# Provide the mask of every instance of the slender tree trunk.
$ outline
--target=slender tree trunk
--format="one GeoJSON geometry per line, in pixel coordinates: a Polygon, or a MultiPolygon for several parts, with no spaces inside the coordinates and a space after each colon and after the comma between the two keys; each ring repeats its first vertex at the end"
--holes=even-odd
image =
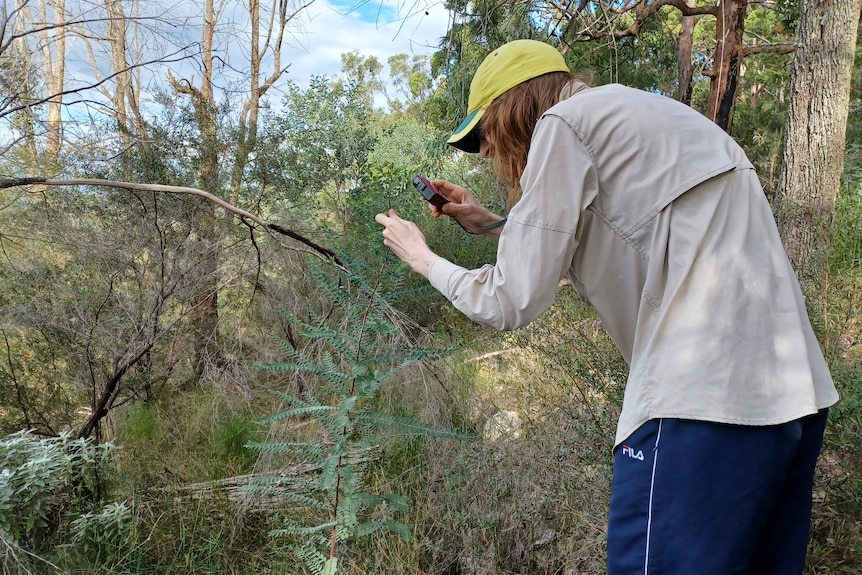
{"type": "Polygon", "coordinates": [[[578,39],[591,40],[602,37],[609,36],[619,39],[639,35],[645,22],[664,7],[673,6],[682,13],[682,27],[678,41],[679,99],[685,103],[691,100],[691,60],[692,40],[695,18],[708,15],[715,18],[716,40],[712,70],[703,73],[711,79],[708,101],[705,115],[727,132],[731,131],[735,100],[739,79],[740,68],[744,54],[744,33],[749,0],[717,0],[708,4],[694,0],[637,0],[620,3],[619,15],[625,15],[625,20],[621,19],[605,21],[604,17],[598,18],[586,9],[588,4],[593,5],[593,9],[603,13],[605,3],[591,3],[581,0],[576,4],[570,3],[566,15],[569,19],[563,27],[561,38],[566,47],[578,39]],[[625,23],[625,28],[611,30],[610,22],[617,24],[625,23]],[[585,11],[590,15],[582,23],[581,17],[585,11]]]}
{"type": "Polygon", "coordinates": [[[53,37],[49,36],[49,28],[40,32],[41,47],[43,59],[43,72],[48,93],[53,95],[47,102],[48,110],[46,144],[45,152],[48,160],[56,163],[62,144],[62,113],[63,99],[62,94],[64,86],[66,41],[65,0],[42,0],[39,7],[41,22],[48,22],[48,7],[53,7],[53,37]]]}
{"type": "Polygon", "coordinates": [[[743,54],[743,39],[748,0],[721,0],[717,7],[716,20],[716,45],[713,70],[708,74],[711,78],[710,89],[706,113],[709,118],[729,133],[731,133],[735,99],[739,78],[739,72],[743,54]]]}
{"type": "MultiPolygon", "coordinates": [[[[281,52],[289,22],[312,2],[292,7],[284,0],[272,0],[263,11],[261,0],[247,0],[251,30],[251,42],[249,47],[249,93],[240,115],[235,154],[231,168],[228,196],[231,203],[237,203],[249,154],[257,141],[258,121],[261,98],[288,69],[281,64],[281,52]],[[263,61],[272,63],[271,73],[264,78],[262,68],[263,61]],[[261,34],[264,11],[268,17],[265,38],[261,34]]],[[[195,376],[200,381],[209,365],[219,368],[224,364],[218,341],[219,313],[218,297],[220,249],[224,236],[224,228],[213,207],[202,200],[195,222],[198,245],[197,256],[200,262],[199,296],[192,302],[195,312],[192,325],[196,357],[194,358],[195,376]]],[[[200,135],[200,165],[198,173],[199,187],[211,193],[218,193],[221,187],[219,160],[226,145],[217,137],[218,114],[213,87],[213,42],[219,15],[212,0],[206,0],[203,11],[204,21],[201,52],[203,75],[200,86],[195,88],[189,81],[178,81],[170,76],[172,85],[177,92],[190,95],[195,111],[195,117],[200,135]]]]}
{"type": "MultiPolygon", "coordinates": [[[[15,101],[19,102],[24,99],[34,98],[36,89],[33,84],[31,72],[33,68],[32,55],[26,39],[26,18],[22,16],[24,9],[23,0],[18,0],[18,9],[22,12],[14,20],[13,33],[19,37],[12,42],[4,53],[11,55],[11,61],[16,62],[17,66],[15,78],[18,82],[15,92],[15,101]]],[[[38,165],[38,148],[36,142],[36,119],[32,110],[26,108],[19,113],[19,120],[23,135],[27,174],[31,176],[41,175],[38,165]]]]}
{"type": "Polygon", "coordinates": [[[108,33],[108,40],[111,46],[112,64],[115,75],[115,89],[111,97],[114,108],[114,113],[120,138],[124,149],[128,149],[131,144],[128,115],[126,104],[126,98],[131,86],[131,75],[128,69],[128,62],[126,54],[126,23],[123,4],[123,0],[105,0],[105,8],[109,19],[107,23],[108,33]]]}
{"type": "Polygon", "coordinates": [[[294,12],[288,12],[289,4],[283,0],[272,0],[265,11],[268,15],[266,33],[262,42],[260,32],[263,22],[261,0],[249,0],[249,11],[251,30],[249,95],[243,106],[240,117],[236,152],[231,177],[229,199],[230,203],[239,203],[239,195],[250,152],[254,149],[257,141],[259,115],[261,100],[266,93],[287,70],[281,63],[282,48],[288,25],[292,19],[311,4],[313,0],[296,8],[294,12]],[[263,77],[264,72],[261,65],[268,52],[271,57],[272,68],[268,76],[263,77]]]}
{"type": "Polygon", "coordinates": [[[261,57],[259,28],[260,24],[260,0],[249,0],[249,8],[251,28],[250,71],[250,91],[248,100],[244,103],[238,132],[237,149],[231,179],[229,198],[229,203],[237,204],[245,168],[247,164],[249,155],[256,142],[258,117],[261,93],[259,82],[261,57]]]}
{"type": "MultiPolygon", "coordinates": [[[[194,383],[201,383],[208,369],[221,364],[221,355],[218,343],[219,313],[218,309],[220,256],[223,233],[215,208],[202,199],[194,198],[191,202],[195,207],[192,221],[195,245],[192,254],[197,263],[196,276],[197,291],[190,304],[192,308],[191,320],[192,346],[194,350],[192,365],[194,383]]],[[[219,159],[222,148],[217,131],[217,107],[214,99],[213,74],[213,42],[218,18],[214,6],[214,0],[206,0],[203,13],[203,24],[201,48],[201,60],[203,75],[199,88],[187,80],[177,80],[169,73],[169,80],[176,91],[189,96],[194,110],[194,116],[199,135],[198,149],[200,160],[198,171],[199,188],[218,195],[220,182],[219,173],[219,159]]]]}
{"type": "MultiPolygon", "coordinates": [[[[196,220],[198,249],[196,254],[200,263],[200,279],[198,293],[193,302],[195,310],[193,314],[194,346],[195,351],[194,366],[196,380],[200,383],[207,367],[221,364],[218,342],[218,289],[219,268],[222,234],[214,207],[205,201],[199,200],[196,220]]],[[[217,113],[213,87],[213,42],[217,21],[213,0],[207,0],[205,4],[202,49],[203,79],[195,101],[197,121],[201,139],[200,146],[201,162],[199,170],[199,183],[201,188],[217,194],[219,187],[219,151],[221,146],[217,132],[217,113]]]]}
{"type": "Polygon", "coordinates": [[[780,231],[787,253],[810,298],[821,299],[827,277],[827,261],[830,228],[844,160],[845,138],[849,107],[851,79],[862,0],[803,0],[796,39],[797,47],[792,63],[789,111],[784,143],[784,154],[776,197],[776,213],[780,231]]]}
{"type": "MultiPolygon", "coordinates": [[[[687,105],[691,105],[693,71],[692,60],[693,34],[696,22],[696,18],[692,16],[682,16],[681,25],[681,30],[678,39],[677,47],[678,69],[678,100],[687,105]]],[[[692,7],[696,4],[694,0],[685,0],[685,4],[692,7]]]]}

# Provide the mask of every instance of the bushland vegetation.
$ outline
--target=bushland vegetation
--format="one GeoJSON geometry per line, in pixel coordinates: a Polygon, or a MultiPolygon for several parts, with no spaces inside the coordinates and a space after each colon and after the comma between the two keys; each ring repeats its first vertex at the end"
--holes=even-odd
{"type": "MultiPolygon", "coordinates": [[[[274,41],[295,15],[249,1],[247,18],[271,35],[243,37],[206,1],[200,40],[248,42],[249,72],[222,94],[216,52],[184,52],[164,14],[146,14],[151,3],[116,2],[77,18],[68,2],[20,2],[20,9],[1,13],[0,78],[11,96],[0,101],[0,259],[0,572],[7,574],[436,574],[602,574],[614,431],[627,369],[592,310],[561,284],[555,305],[535,323],[507,334],[471,325],[384,249],[373,216],[391,207],[420,224],[434,250],[467,267],[493,262],[496,246],[443,219],[433,220],[409,183],[415,172],[460,182],[501,213],[506,193],[482,160],[452,153],[443,142],[465,107],[466,84],[487,49],[513,38],[539,37],[558,44],[576,70],[591,73],[593,83],[619,82],[687,100],[705,114],[728,90],[711,82],[717,27],[708,3],[684,13],[679,7],[620,15],[615,25],[595,9],[561,15],[539,2],[513,5],[455,2],[452,28],[433,57],[399,55],[386,62],[358,53],[344,54],[342,73],[301,86],[283,79],[274,41]],[[70,85],[57,64],[89,46],[110,55],[112,74],[90,85],[70,85]],[[175,54],[198,59],[203,76],[183,78],[163,73],[175,54]],[[195,187],[256,216],[256,221],[200,197],[145,185],[195,187]],[[158,40],[162,59],[145,58],[130,38],[145,31],[158,40]],[[147,70],[170,80],[155,88],[134,71],[147,70]],[[137,189],[93,183],[96,179],[144,184],[137,189]],[[87,184],[54,185],[87,177],[87,184]]],[[[808,574],[858,573],[862,568],[862,185],[862,79],[859,58],[852,64],[842,170],[837,190],[811,190],[834,196],[833,208],[817,218],[803,282],[816,329],[843,399],[832,412],[816,482],[808,574]]],[[[787,199],[785,165],[794,35],[809,3],[749,3],[742,43],[747,47],[728,127],[756,165],[770,200],[787,199]]]]}

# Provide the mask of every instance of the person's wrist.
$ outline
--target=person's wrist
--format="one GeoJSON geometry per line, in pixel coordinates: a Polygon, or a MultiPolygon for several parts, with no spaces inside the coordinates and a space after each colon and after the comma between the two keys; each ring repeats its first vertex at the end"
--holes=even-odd
{"type": "Polygon", "coordinates": [[[476,233],[488,236],[499,236],[499,235],[508,218],[491,213],[489,219],[480,227],[476,233]]]}
{"type": "Polygon", "coordinates": [[[411,259],[410,264],[411,270],[416,273],[427,279],[429,278],[431,264],[441,257],[429,250],[411,259]]]}

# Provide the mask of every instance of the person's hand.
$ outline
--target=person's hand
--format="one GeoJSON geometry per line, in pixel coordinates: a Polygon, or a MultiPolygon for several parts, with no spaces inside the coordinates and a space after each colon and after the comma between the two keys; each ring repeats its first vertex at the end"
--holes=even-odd
{"type": "Polygon", "coordinates": [[[440,257],[428,248],[425,237],[416,224],[410,221],[400,218],[394,209],[390,209],[387,214],[379,214],[375,216],[375,221],[385,227],[382,233],[384,240],[384,245],[391,249],[401,260],[409,264],[412,270],[427,279],[429,275],[429,270],[431,263],[440,257]]]}
{"type": "Polygon", "coordinates": [[[502,217],[492,212],[479,203],[469,191],[465,188],[444,180],[432,180],[432,184],[451,201],[443,205],[441,210],[429,203],[430,210],[435,217],[442,215],[456,218],[464,228],[473,233],[478,234],[499,235],[502,228],[495,228],[491,230],[482,229],[503,219],[502,217]]]}

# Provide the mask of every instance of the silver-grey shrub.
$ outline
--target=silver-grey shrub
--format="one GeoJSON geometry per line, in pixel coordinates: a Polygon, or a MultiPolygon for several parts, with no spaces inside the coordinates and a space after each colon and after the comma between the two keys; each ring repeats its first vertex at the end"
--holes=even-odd
{"type": "Polygon", "coordinates": [[[37,546],[53,533],[64,521],[80,516],[88,506],[95,504],[104,474],[109,465],[111,454],[117,447],[111,442],[99,444],[84,438],[76,439],[68,432],[55,437],[37,437],[25,429],[0,440],[0,528],[20,545],[37,546]]]}

